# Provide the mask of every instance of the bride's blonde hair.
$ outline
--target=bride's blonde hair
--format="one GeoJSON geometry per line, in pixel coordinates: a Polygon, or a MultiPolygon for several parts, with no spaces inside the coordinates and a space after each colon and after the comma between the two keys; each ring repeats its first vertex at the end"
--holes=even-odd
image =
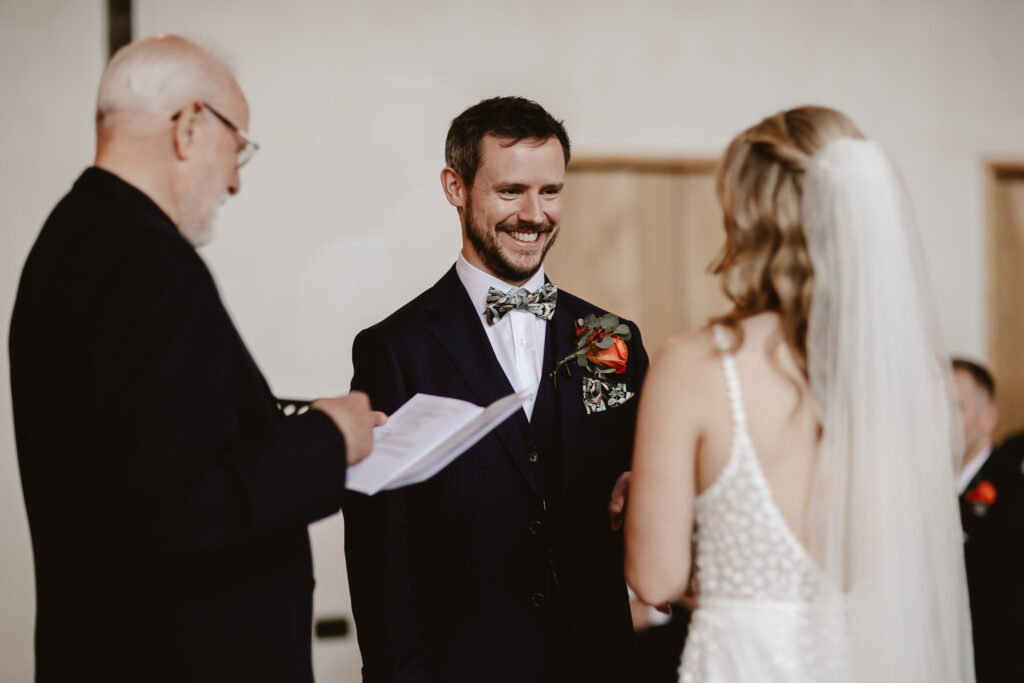
{"type": "Polygon", "coordinates": [[[718,167],[716,179],[717,196],[723,210],[726,240],[721,252],[711,266],[711,273],[720,275],[723,290],[734,306],[731,311],[712,320],[711,324],[720,324],[731,330],[733,351],[743,344],[742,320],[764,311],[777,311],[781,317],[782,332],[802,373],[807,376],[806,340],[813,282],[813,271],[804,236],[801,213],[802,186],[804,174],[813,155],[834,139],[864,137],[848,117],[832,108],[804,106],[775,114],[736,136],[729,145],[718,167]]]}

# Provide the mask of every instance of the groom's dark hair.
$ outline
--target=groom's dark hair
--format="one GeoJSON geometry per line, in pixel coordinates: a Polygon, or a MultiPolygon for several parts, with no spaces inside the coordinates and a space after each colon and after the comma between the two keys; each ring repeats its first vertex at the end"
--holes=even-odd
{"type": "Polygon", "coordinates": [[[991,400],[995,400],[995,382],[993,377],[989,371],[981,365],[972,361],[961,358],[953,358],[952,363],[953,369],[967,372],[978,386],[984,390],[991,400]]]}
{"type": "Polygon", "coordinates": [[[451,122],[445,145],[445,163],[460,176],[467,187],[472,187],[481,158],[481,142],[485,135],[490,134],[509,141],[503,146],[510,146],[524,139],[535,139],[543,141],[553,137],[558,139],[562,147],[565,163],[568,164],[570,157],[570,142],[562,122],[557,120],[536,102],[522,97],[496,97],[482,101],[466,110],[451,122]]]}

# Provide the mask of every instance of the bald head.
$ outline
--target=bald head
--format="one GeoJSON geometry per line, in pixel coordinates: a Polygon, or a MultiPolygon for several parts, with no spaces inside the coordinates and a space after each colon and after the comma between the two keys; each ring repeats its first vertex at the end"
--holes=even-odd
{"type": "Polygon", "coordinates": [[[241,188],[237,166],[240,153],[249,145],[243,132],[248,131],[249,111],[247,102],[231,71],[223,62],[190,41],[176,36],[162,35],[132,43],[114,54],[100,81],[96,110],[97,136],[96,166],[108,170],[145,193],[169,216],[184,237],[197,246],[211,239],[216,207],[241,188]]]}
{"type": "Polygon", "coordinates": [[[142,132],[166,121],[190,100],[216,101],[227,96],[242,94],[229,68],[206,50],[183,38],[171,35],[160,35],[130,44],[120,49],[110,61],[101,79],[97,100],[96,118],[98,131],[101,136],[112,127],[128,127],[142,132]]]}

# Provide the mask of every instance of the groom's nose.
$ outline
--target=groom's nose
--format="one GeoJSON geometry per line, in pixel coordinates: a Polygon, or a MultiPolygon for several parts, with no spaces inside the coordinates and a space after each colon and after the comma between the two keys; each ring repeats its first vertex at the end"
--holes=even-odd
{"type": "Polygon", "coordinates": [[[542,209],[541,200],[538,195],[528,193],[523,195],[520,205],[517,212],[517,218],[522,222],[532,224],[539,224],[544,222],[544,214],[542,209]]]}

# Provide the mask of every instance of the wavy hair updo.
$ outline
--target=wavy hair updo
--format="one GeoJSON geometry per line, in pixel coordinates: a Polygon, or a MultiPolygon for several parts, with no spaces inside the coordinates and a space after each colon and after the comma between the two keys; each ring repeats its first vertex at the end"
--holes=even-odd
{"type": "Polygon", "coordinates": [[[736,136],[729,145],[717,169],[716,193],[724,215],[725,243],[710,272],[720,276],[723,290],[733,305],[732,311],[711,320],[711,324],[721,324],[732,332],[732,351],[743,344],[742,320],[762,312],[777,311],[781,317],[783,334],[802,373],[807,376],[806,340],[813,282],[813,270],[805,242],[801,212],[803,177],[812,157],[831,141],[842,138],[865,138],[849,118],[836,110],[815,106],[804,106],[775,114],[736,136]]]}

